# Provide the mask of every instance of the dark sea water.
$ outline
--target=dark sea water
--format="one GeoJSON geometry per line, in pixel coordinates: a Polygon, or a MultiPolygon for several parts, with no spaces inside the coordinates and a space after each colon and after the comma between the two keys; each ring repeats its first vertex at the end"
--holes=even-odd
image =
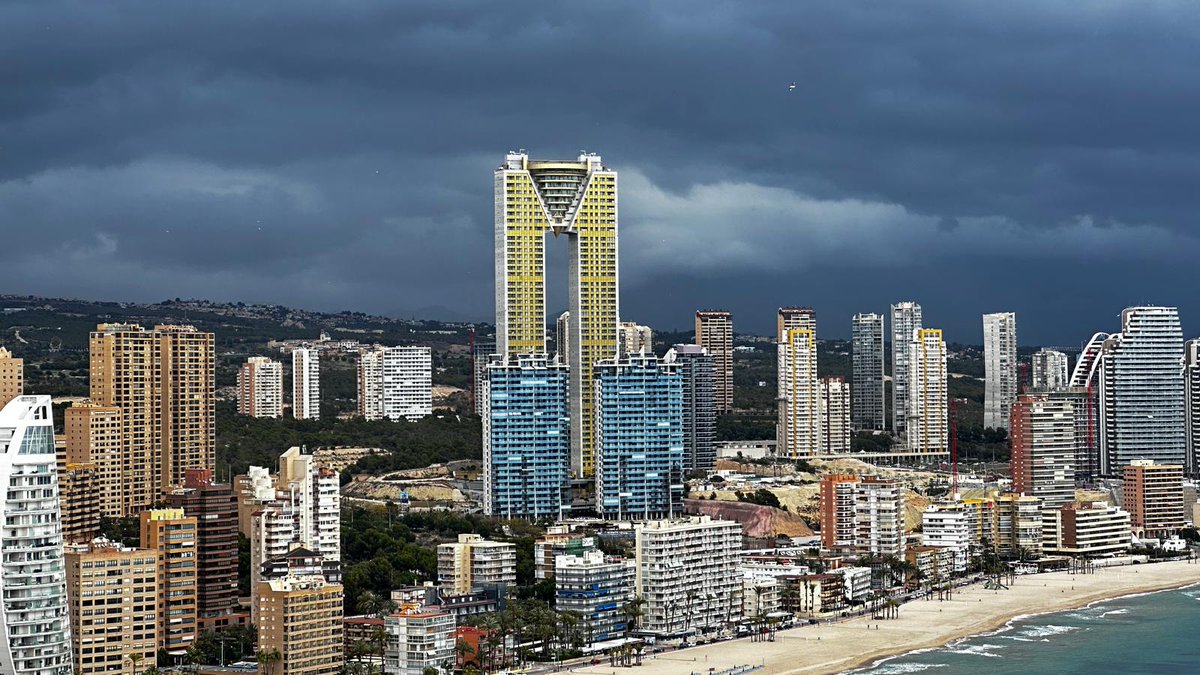
{"type": "Polygon", "coordinates": [[[1200,586],[1185,589],[1103,601],[1083,609],[1014,620],[998,632],[969,638],[942,648],[908,654],[853,672],[857,675],[889,675],[924,672],[930,675],[1020,674],[1025,675],[1131,673],[1200,674],[1200,586]]]}

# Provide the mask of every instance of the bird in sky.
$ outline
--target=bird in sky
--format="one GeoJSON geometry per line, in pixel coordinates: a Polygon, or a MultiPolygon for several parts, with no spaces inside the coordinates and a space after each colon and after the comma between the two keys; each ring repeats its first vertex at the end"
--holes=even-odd
{"type": "Polygon", "coordinates": [[[793,91],[797,88],[797,83],[793,81],[789,84],[788,89],[789,91],[793,91]]]}

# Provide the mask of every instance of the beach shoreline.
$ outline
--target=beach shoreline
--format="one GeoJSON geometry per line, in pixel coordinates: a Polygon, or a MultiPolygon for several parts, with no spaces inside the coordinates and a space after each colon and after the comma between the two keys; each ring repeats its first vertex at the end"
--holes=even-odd
{"type": "MultiPolygon", "coordinates": [[[[647,675],[714,672],[751,665],[764,675],[823,675],[864,669],[913,652],[941,648],[971,637],[996,632],[1013,622],[1034,616],[1077,610],[1099,602],[1135,595],[1179,589],[1200,583],[1200,565],[1181,561],[1098,569],[1093,575],[1058,572],[1017,577],[1008,590],[987,590],[980,584],[958,588],[950,600],[929,599],[915,600],[901,605],[897,618],[877,621],[867,617],[857,617],[834,623],[802,626],[778,632],[775,642],[750,642],[748,637],[654,655],[634,670],[647,675]]],[[[573,668],[573,672],[610,675],[614,669],[606,664],[573,668]]]]}

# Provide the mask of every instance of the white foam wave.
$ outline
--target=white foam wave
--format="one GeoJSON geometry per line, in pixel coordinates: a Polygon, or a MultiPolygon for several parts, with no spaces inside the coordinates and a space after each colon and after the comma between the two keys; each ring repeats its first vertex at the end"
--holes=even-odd
{"type": "Polygon", "coordinates": [[[1047,638],[1080,630],[1079,627],[1073,626],[1051,625],[1045,625],[1043,626],[1030,626],[1025,628],[1018,633],[1021,635],[1030,638],[1047,638]]]}
{"type": "Polygon", "coordinates": [[[948,664],[902,663],[889,663],[865,672],[861,675],[903,675],[909,673],[915,673],[936,668],[946,667],[948,664]]]}
{"type": "Polygon", "coordinates": [[[980,656],[995,658],[1002,658],[1001,654],[994,654],[991,650],[1003,649],[1003,645],[988,644],[976,645],[964,645],[955,648],[946,650],[950,653],[980,656]]]}

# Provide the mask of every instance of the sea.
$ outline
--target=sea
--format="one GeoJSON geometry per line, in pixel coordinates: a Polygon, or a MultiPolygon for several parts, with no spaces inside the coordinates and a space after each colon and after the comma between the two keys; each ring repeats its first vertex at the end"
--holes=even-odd
{"type": "Polygon", "coordinates": [[[856,675],[896,675],[910,673],[939,675],[1019,674],[1023,675],[1098,674],[1191,674],[1200,673],[1200,585],[1189,588],[1123,597],[1099,602],[1078,610],[1016,618],[1000,630],[959,640],[944,647],[917,651],[879,662],[870,667],[851,671],[856,675]]]}

